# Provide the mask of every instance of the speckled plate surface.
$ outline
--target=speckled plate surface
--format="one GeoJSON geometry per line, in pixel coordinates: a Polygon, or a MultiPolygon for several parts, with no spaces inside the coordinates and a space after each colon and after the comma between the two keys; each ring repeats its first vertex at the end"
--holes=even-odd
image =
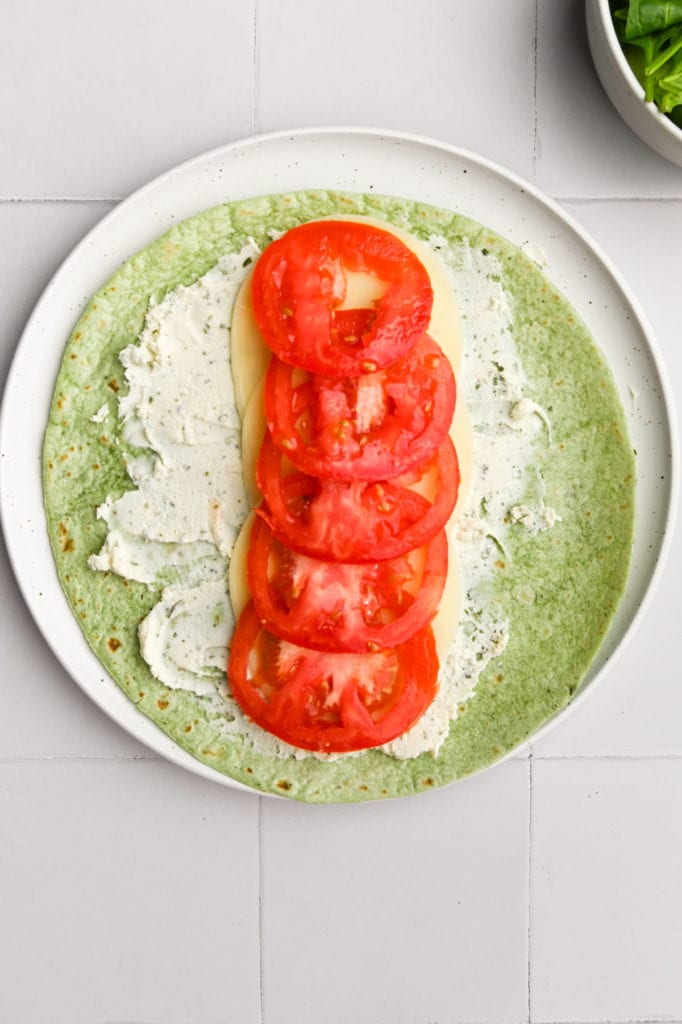
{"type": "Polygon", "coordinates": [[[85,642],[59,585],[45,528],[40,469],[42,437],[65,339],[89,298],[126,257],[147,245],[174,223],[227,200],[304,188],[328,188],[399,195],[455,210],[485,224],[515,244],[541,250],[548,262],[547,274],[570,301],[599,342],[616,378],[638,460],[638,512],[633,562],[627,592],[606,639],[575,700],[552,721],[558,720],[592,689],[641,618],[667,546],[667,531],[675,510],[676,460],[672,409],[656,346],[634,300],[618,274],[578,225],[532,187],[482,158],[438,143],[410,136],[355,129],[314,129],[250,139],[207,153],[161,176],[122,203],[89,234],[64,263],[39,302],[23,336],[8,379],[2,413],[0,494],[5,535],[19,585],[40,629],[70,674],[109,716],[157,752],[198,773],[233,786],[240,785],[189,756],[137,710],[109,678],[85,642]]]}

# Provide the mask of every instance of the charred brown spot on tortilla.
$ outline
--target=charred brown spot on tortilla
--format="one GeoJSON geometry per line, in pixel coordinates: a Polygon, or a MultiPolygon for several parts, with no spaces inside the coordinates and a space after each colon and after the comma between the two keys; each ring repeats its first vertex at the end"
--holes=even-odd
{"type": "Polygon", "coordinates": [[[111,651],[115,653],[121,646],[121,641],[114,637],[110,637],[107,644],[111,651]]]}
{"type": "Polygon", "coordinates": [[[114,377],[107,382],[107,386],[114,392],[118,392],[120,388],[118,381],[114,377]]]}
{"type": "Polygon", "coordinates": [[[279,780],[276,784],[278,788],[287,791],[291,789],[291,783],[287,780],[279,780]]]}
{"type": "Polygon", "coordinates": [[[156,703],[158,708],[161,710],[166,710],[169,706],[170,701],[163,699],[157,699],[156,703]]]}
{"type": "Polygon", "coordinates": [[[434,785],[434,781],[430,776],[422,780],[422,785],[429,787],[434,785]]]}
{"type": "Polygon", "coordinates": [[[72,553],[75,549],[74,541],[71,537],[67,537],[64,541],[62,545],[62,551],[65,553],[72,553]]]}
{"type": "Polygon", "coordinates": [[[187,733],[191,732],[193,729],[193,725],[190,723],[184,727],[184,732],[187,733]]]}

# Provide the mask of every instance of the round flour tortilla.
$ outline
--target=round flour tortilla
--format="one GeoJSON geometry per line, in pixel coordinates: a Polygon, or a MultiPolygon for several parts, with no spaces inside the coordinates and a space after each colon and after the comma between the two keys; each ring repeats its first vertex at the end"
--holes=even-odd
{"type": "Polygon", "coordinates": [[[447,783],[489,765],[526,739],[571,699],[603,639],[625,587],[633,538],[635,467],[624,416],[611,372],[580,319],[532,261],[486,228],[462,216],[411,201],[377,196],[309,191],[228,203],[185,221],[126,262],[91,301],[67,342],[44,444],[44,494],[49,533],[62,587],[93,651],[131,701],[181,747],[212,768],[258,790],[312,802],[352,801],[408,795],[447,783]],[[126,385],[118,354],[138,337],[151,296],[158,299],[178,285],[188,285],[204,274],[226,252],[238,252],[250,236],[263,248],[274,231],[283,231],[307,220],[339,213],[366,214],[406,228],[422,239],[438,233],[452,243],[489,251],[499,260],[513,308],[515,341],[536,401],[549,412],[553,429],[540,458],[542,475],[560,521],[556,528],[533,534],[521,528],[510,530],[510,558],[499,571],[491,598],[502,603],[511,628],[507,649],[490,663],[471,698],[462,704],[440,752],[402,761],[377,750],[335,760],[281,758],[257,753],[240,736],[224,737],[215,711],[190,691],[170,690],[153,677],[140,654],[137,627],[159,598],[160,591],[88,567],[87,558],[101,549],[107,529],[95,511],[108,495],[116,497],[133,486],[126,472],[115,415],[100,424],[90,419],[105,402],[113,410],[126,385]]]}

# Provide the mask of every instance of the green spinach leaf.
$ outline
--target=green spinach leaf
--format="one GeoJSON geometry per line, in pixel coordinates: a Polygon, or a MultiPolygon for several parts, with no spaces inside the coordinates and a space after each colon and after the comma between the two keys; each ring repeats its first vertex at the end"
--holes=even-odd
{"type": "Polygon", "coordinates": [[[677,109],[682,105],[682,0],[668,0],[662,3],[655,0],[631,0],[626,6],[612,6],[612,14],[616,31],[626,57],[644,90],[646,101],[655,103],[664,114],[670,115],[677,125],[682,121],[682,111],[677,109]]]}
{"type": "Polygon", "coordinates": [[[628,10],[625,34],[628,41],[644,35],[682,23],[682,0],[637,0],[630,0],[628,10]]]}

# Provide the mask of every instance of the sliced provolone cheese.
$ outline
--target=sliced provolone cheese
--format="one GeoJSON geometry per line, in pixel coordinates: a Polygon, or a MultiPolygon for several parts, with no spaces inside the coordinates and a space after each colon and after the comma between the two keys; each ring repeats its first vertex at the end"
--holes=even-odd
{"type": "Polygon", "coordinates": [[[231,370],[233,379],[236,407],[243,422],[247,405],[256,386],[265,373],[272,354],[263,341],[253,313],[251,285],[253,274],[252,269],[244,279],[236,298],[231,325],[231,370]]]}
{"type": "MultiPolygon", "coordinates": [[[[261,499],[255,480],[255,465],[266,429],[263,397],[264,377],[271,354],[263,341],[255,320],[251,298],[251,272],[244,281],[236,300],[231,329],[231,361],[237,407],[242,420],[242,462],[247,496],[253,506],[261,499]]],[[[433,304],[428,333],[438,343],[450,362],[456,377],[460,367],[462,355],[462,331],[457,301],[446,270],[430,247],[402,229],[371,218],[349,216],[326,218],[361,221],[391,232],[418,256],[429,276],[433,291],[433,304]]],[[[442,662],[455,634],[459,613],[459,576],[456,558],[450,545],[449,567],[444,591],[437,614],[432,623],[439,658],[442,662]]],[[[458,455],[461,479],[457,505],[448,525],[448,531],[466,503],[472,475],[472,433],[470,417],[459,395],[450,432],[458,455]]],[[[250,598],[245,567],[253,518],[253,512],[247,520],[236,543],[230,564],[229,583],[230,596],[236,619],[250,598]]],[[[341,308],[368,308],[385,290],[385,284],[372,274],[348,273],[345,298],[341,308]]]]}

